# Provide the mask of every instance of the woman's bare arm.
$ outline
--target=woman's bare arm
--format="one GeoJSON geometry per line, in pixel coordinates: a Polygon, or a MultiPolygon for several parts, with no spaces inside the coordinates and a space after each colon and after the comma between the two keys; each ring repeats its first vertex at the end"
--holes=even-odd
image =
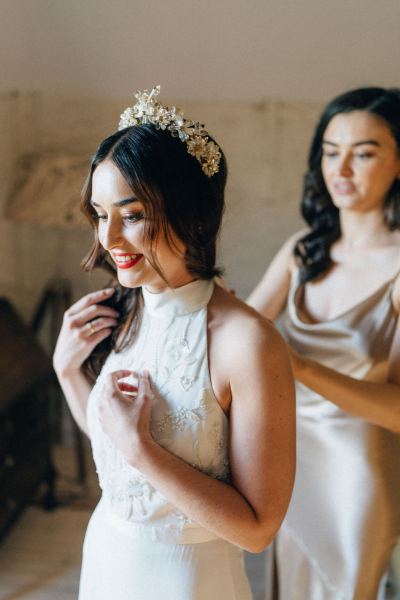
{"type": "Polygon", "coordinates": [[[306,234],[305,229],[289,238],[274,257],[262,278],[250,295],[246,302],[261,314],[273,321],[280,315],[286,303],[290,287],[291,274],[294,266],[294,259],[293,252],[295,244],[299,238],[306,234]]]}
{"type": "MultiPolygon", "coordinates": [[[[356,379],[333,370],[290,350],[293,370],[296,379],[328,400],[334,403],[347,412],[375,424],[400,434],[400,317],[396,329],[389,357],[389,368],[387,382],[379,383],[356,379]]],[[[394,299],[395,305],[400,303],[400,288],[399,297],[394,299]]]]}
{"type": "Polygon", "coordinates": [[[66,400],[74,419],[82,431],[89,437],[89,434],[86,421],[86,411],[88,399],[92,388],[83,374],[79,370],[75,373],[69,373],[64,376],[61,374],[57,374],[58,379],[66,400]]]}
{"type": "MultiPolygon", "coordinates": [[[[290,349],[291,362],[295,379],[299,381],[325,398],[334,403],[347,412],[390,430],[400,433],[400,325],[398,323],[389,357],[389,372],[387,382],[377,383],[356,379],[329,368],[290,349]]],[[[289,239],[275,257],[260,283],[249,297],[248,303],[264,315],[272,319],[276,318],[284,306],[290,281],[290,270],[293,253],[293,248],[296,241],[305,231],[289,239]]],[[[393,298],[394,304],[400,315],[400,276],[395,283],[393,298]]]]}
{"type": "Polygon", "coordinates": [[[53,358],[53,365],[71,412],[79,427],[88,435],[86,420],[86,410],[88,398],[91,390],[91,386],[81,371],[81,367],[83,363],[97,345],[111,333],[112,329],[117,323],[118,312],[99,303],[111,297],[114,291],[112,287],[88,294],[70,307],[65,313],[61,330],[57,342],[53,358]]]}

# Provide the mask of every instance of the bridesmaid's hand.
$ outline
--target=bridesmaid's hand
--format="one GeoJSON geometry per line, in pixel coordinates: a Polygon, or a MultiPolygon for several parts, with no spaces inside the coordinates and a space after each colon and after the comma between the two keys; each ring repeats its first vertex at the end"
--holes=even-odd
{"type": "Polygon", "coordinates": [[[289,353],[293,375],[297,379],[301,379],[301,375],[303,374],[306,367],[308,363],[308,359],[295,351],[291,346],[287,345],[289,353]]]}
{"type": "Polygon", "coordinates": [[[98,407],[99,415],[103,430],[110,438],[132,466],[139,468],[139,462],[147,446],[154,443],[150,430],[151,401],[153,396],[148,372],[138,376],[138,388],[123,381],[123,379],[136,374],[128,370],[118,370],[107,375],[104,382],[101,399],[98,407]]]}

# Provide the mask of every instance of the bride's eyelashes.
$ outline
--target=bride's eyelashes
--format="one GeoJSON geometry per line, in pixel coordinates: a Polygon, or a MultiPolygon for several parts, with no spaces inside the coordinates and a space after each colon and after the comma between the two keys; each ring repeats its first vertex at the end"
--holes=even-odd
{"type": "MultiPolygon", "coordinates": [[[[143,211],[137,211],[139,212],[134,212],[127,214],[122,215],[121,217],[123,221],[129,224],[137,223],[143,220],[145,216],[143,211]]],[[[106,222],[108,218],[106,214],[93,213],[93,217],[95,220],[100,221],[106,222]]]]}

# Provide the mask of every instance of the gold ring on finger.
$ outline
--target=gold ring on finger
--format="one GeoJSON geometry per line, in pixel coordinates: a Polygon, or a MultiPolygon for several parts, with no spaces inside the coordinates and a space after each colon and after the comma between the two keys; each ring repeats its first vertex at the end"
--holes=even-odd
{"type": "Polygon", "coordinates": [[[93,321],[89,321],[86,325],[87,327],[90,331],[90,335],[94,335],[92,334],[96,333],[96,329],[92,322],[93,321]]]}

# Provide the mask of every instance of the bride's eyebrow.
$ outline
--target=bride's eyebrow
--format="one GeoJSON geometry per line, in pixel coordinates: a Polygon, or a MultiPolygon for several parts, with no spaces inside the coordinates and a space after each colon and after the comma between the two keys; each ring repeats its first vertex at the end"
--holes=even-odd
{"type": "MultiPolygon", "coordinates": [[[[129,197],[131,198],[122,199],[117,201],[113,203],[113,205],[119,208],[133,203],[139,203],[139,199],[138,201],[136,197],[129,197]]],[[[101,208],[101,206],[92,199],[91,198],[90,203],[90,204],[96,207],[101,208]]]]}

